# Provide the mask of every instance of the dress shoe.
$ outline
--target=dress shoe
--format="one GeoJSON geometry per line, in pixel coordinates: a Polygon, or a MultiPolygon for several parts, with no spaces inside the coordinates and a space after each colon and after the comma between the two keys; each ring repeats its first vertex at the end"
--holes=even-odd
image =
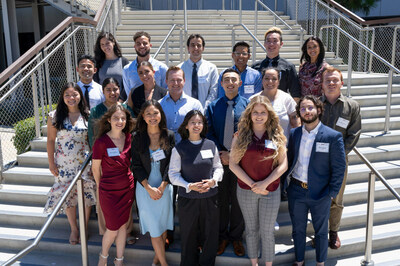
{"type": "Polygon", "coordinates": [[[332,249],[339,249],[341,246],[341,242],[336,231],[329,231],[329,247],[332,249]]]}
{"type": "Polygon", "coordinates": [[[219,255],[223,254],[225,250],[229,243],[229,241],[227,240],[221,240],[219,243],[218,249],[217,251],[217,255],[219,255]]]}
{"type": "Polygon", "coordinates": [[[234,252],[237,256],[241,257],[245,255],[245,251],[244,247],[242,243],[242,241],[233,241],[233,246],[234,252]]]}

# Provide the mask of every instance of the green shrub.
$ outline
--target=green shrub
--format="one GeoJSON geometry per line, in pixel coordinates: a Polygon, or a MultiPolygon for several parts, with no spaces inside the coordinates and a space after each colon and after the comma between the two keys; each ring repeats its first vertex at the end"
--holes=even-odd
{"type": "MultiPolygon", "coordinates": [[[[29,118],[22,120],[18,122],[13,125],[14,126],[15,134],[12,139],[14,147],[16,148],[18,154],[24,153],[26,149],[31,141],[34,139],[35,135],[35,118],[33,117],[29,117],[29,118]]],[[[42,110],[43,109],[39,108],[39,116],[40,126],[43,126],[42,117],[42,110]]],[[[45,114],[46,116],[49,111],[49,107],[48,104],[45,108],[45,114]]],[[[56,108],[56,104],[55,103],[52,107],[54,111],[56,108]]]]}

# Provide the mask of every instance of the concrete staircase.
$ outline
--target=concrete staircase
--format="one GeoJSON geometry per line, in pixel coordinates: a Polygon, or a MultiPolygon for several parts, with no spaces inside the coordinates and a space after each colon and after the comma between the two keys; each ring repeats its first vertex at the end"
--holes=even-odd
{"type": "MultiPolygon", "coordinates": [[[[43,213],[43,207],[47,199],[46,195],[54,180],[47,168],[46,137],[32,141],[32,150],[17,157],[18,165],[4,173],[5,183],[0,191],[0,261],[4,261],[28,245],[36,235],[47,218],[43,213]]],[[[353,73],[352,80],[352,97],[362,105],[362,118],[363,132],[357,146],[400,193],[400,80],[397,76],[393,89],[391,116],[391,130],[389,134],[382,134],[386,99],[387,75],[377,74],[353,73]]],[[[363,254],[365,235],[368,169],[352,151],[349,156],[349,173],[345,195],[345,204],[340,235],[342,242],[342,248],[338,250],[329,250],[329,260],[326,265],[358,265],[363,254]]],[[[396,201],[380,182],[376,183],[373,248],[374,252],[372,258],[377,265],[400,265],[400,203],[396,201]]],[[[188,11],[189,33],[199,33],[204,36],[206,43],[204,57],[218,65],[219,71],[232,65],[231,56],[231,25],[238,23],[238,11],[188,11]]],[[[173,23],[183,24],[182,11],[131,11],[122,13],[123,25],[118,28],[116,36],[123,50],[123,54],[131,61],[135,58],[132,36],[136,31],[143,30],[151,33],[154,53],[168,32],[173,23]]],[[[80,246],[72,246],[68,244],[69,228],[66,217],[62,215],[57,217],[37,249],[22,259],[20,264],[41,265],[80,265],[80,246]]],[[[278,218],[279,228],[276,232],[276,265],[290,265],[294,258],[291,237],[291,226],[286,202],[282,202],[278,218]]],[[[125,256],[127,265],[150,265],[153,255],[149,237],[142,235],[136,244],[127,246],[125,256]]],[[[294,29],[290,31],[284,30],[284,43],[281,56],[289,59],[298,67],[300,55],[299,50],[299,27],[286,16],[283,16],[294,29]]],[[[96,265],[102,238],[97,234],[97,221],[92,216],[89,226],[89,256],[90,265],[96,265]]],[[[249,265],[248,258],[236,258],[230,245],[222,256],[217,257],[217,265],[249,265]]],[[[179,36],[177,30],[171,37],[169,45],[169,65],[177,65],[179,61],[179,36]]],[[[167,259],[171,265],[179,265],[180,254],[179,225],[177,223],[177,240],[167,252],[167,259]]],[[[264,31],[272,25],[272,17],[266,12],[259,12],[258,38],[262,41],[264,31]]],[[[327,53],[327,62],[344,70],[348,68],[331,53],[327,53]]],[[[243,11],[243,21],[253,32],[253,12],[243,11]]],[[[244,30],[236,30],[236,40],[251,40],[244,30]]],[[[311,262],[315,259],[314,251],[309,244],[305,258],[311,262]]],[[[257,48],[257,59],[263,59],[265,55],[261,48],[257,48]]],[[[166,55],[160,54],[157,59],[163,61],[166,55]]],[[[111,249],[110,258],[115,254],[115,250],[111,249]]],[[[347,73],[343,74],[347,83],[347,73]]],[[[311,236],[312,225],[308,229],[311,236]]]]}

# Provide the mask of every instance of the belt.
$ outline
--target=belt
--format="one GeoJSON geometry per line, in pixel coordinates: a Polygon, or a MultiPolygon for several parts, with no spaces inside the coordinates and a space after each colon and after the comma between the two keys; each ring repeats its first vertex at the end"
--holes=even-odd
{"type": "Polygon", "coordinates": [[[304,189],[308,189],[308,184],[301,181],[293,177],[291,177],[291,182],[292,182],[297,185],[302,187],[304,189]]]}

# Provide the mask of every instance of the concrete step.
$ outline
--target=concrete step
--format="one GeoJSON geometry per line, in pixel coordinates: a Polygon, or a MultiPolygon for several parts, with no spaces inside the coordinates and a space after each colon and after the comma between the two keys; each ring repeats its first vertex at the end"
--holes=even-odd
{"type": "MultiPolygon", "coordinates": [[[[385,117],[387,108],[386,109],[386,105],[382,106],[378,106],[362,107],[361,110],[361,116],[364,118],[374,118],[385,117]]],[[[390,110],[390,116],[400,116],[400,105],[391,105],[390,110]]]]}
{"type": "MultiPolygon", "coordinates": [[[[181,10],[151,10],[153,11],[147,10],[132,10],[126,11],[124,10],[120,13],[123,15],[131,14],[136,16],[143,15],[155,15],[159,16],[166,15],[183,15],[184,10],[180,9],[181,10]]],[[[236,16],[239,14],[239,10],[218,10],[212,9],[206,10],[208,9],[204,10],[187,10],[187,15],[193,16],[198,15],[204,14],[209,15],[217,14],[225,16],[230,16],[228,15],[236,16]]],[[[254,15],[254,11],[250,10],[242,10],[242,14],[243,16],[247,15],[252,16],[254,15]]],[[[258,10],[258,14],[261,15],[268,14],[272,14],[271,12],[263,10],[258,10]]],[[[281,11],[276,11],[275,13],[280,16],[285,14],[281,11]]]]}
{"type": "Polygon", "coordinates": [[[47,151],[47,137],[40,137],[42,138],[35,139],[30,142],[31,146],[31,150],[34,151],[43,151],[43,152],[47,151]]]}
{"type": "MultiPolygon", "coordinates": [[[[191,17],[188,21],[187,25],[188,29],[192,29],[199,26],[204,25],[232,25],[239,24],[239,18],[237,17],[206,16],[199,16],[197,17],[191,17]]],[[[183,16],[179,17],[173,17],[163,18],[155,20],[150,20],[146,22],[146,25],[152,25],[156,26],[178,24],[184,24],[184,20],[183,16]]],[[[143,22],[138,18],[130,20],[122,16],[121,19],[122,19],[121,24],[123,25],[142,26],[143,22]]],[[[263,17],[258,21],[259,25],[273,25],[274,22],[272,17],[263,17]]],[[[248,27],[254,27],[254,18],[252,19],[249,17],[245,19],[242,19],[242,23],[248,27]]],[[[287,20],[286,23],[292,27],[297,23],[293,20],[287,20]]],[[[277,24],[284,28],[286,27],[281,21],[277,20],[277,24]]]]}
{"type": "MultiPolygon", "coordinates": [[[[391,161],[384,161],[372,163],[373,166],[387,179],[398,178],[399,174],[400,160],[395,160],[391,161]]],[[[348,182],[363,182],[367,181],[369,176],[370,170],[365,164],[354,164],[348,166],[348,182]]]]}
{"type": "Polygon", "coordinates": [[[41,167],[48,168],[49,166],[48,161],[47,152],[32,151],[28,151],[28,152],[21,154],[17,156],[18,165],[20,166],[27,167],[41,167]]]}
{"type": "MultiPolygon", "coordinates": [[[[387,99],[387,95],[386,94],[383,94],[379,95],[366,95],[354,96],[353,99],[355,100],[363,107],[377,106],[379,105],[386,106],[387,99]]],[[[391,101],[391,105],[399,105],[400,103],[400,94],[392,94],[391,101]]]]}
{"type": "MultiPolygon", "coordinates": [[[[382,84],[367,85],[355,86],[352,83],[351,90],[351,95],[354,96],[362,95],[363,96],[368,95],[372,95],[387,94],[387,89],[388,87],[387,82],[382,84]]],[[[400,84],[393,84],[392,87],[392,93],[400,93],[400,84]]],[[[343,95],[347,95],[347,86],[343,86],[342,91],[343,95]]]]}
{"type": "MultiPolygon", "coordinates": [[[[372,73],[354,72],[353,70],[352,75],[352,86],[365,85],[369,86],[374,85],[380,85],[387,84],[388,79],[388,75],[386,74],[372,73]]],[[[343,75],[344,81],[344,85],[347,86],[347,79],[348,75],[347,71],[346,71],[342,73],[343,75]]],[[[393,79],[393,83],[395,84],[399,84],[400,80],[400,76],[394,76],[393,79]]]]}
{"type": "MultiPolygon", "coordinates": [[[[375,147],[360,147],[358,148],[359,150],[370,162],[387,161],[400,159],[400,144],[392,144],[388,145],[382,145],[375,147]]],[[[348,156],[349,164],[358,164],[362,163],[362,161],[357,154],[353,151],[351,152],[350,152],[348,156]]]]}
{"type": "Polygon", "coordinates": [[[20,185],[9,184],[3,184],[0,190],[0,203],[12,203],[16,202],[19,204],[33,205],[44,206],[47,200],[47,194],[51,187],[45,186],[20,185]]]}
{"type": "Polygon", "coordinates": [[[400,143],[400,130],[391,130],[391,131],[387,133],[383,133],[383,131],[367,132],[365,132],[361,133],[359,140],[356,146],[357,147],[376,147],[381,145],[385,145],[394,144],[400,143]]]}
{"type": "MultiPolygon", "coordinates": [[[[367,119],[362,119],[362,132],[384,130],[385,118],[369,118],[367,119]]],[[[398,116],[392,116],[391,118],[390,116],[390,121],[389,126],[390,124],[390,130],[396,130],[400,129],[400,117],[398,116]]]]}
{"type": "Polygon", "coordinates": [[[16,166],[10,169],[9,169],[3,173],[3,175],[6,184],[34,185],[39,186],[52,186],[54,182],[54,177],[51,173],[48,168],[29,167],[16,166]]]}

